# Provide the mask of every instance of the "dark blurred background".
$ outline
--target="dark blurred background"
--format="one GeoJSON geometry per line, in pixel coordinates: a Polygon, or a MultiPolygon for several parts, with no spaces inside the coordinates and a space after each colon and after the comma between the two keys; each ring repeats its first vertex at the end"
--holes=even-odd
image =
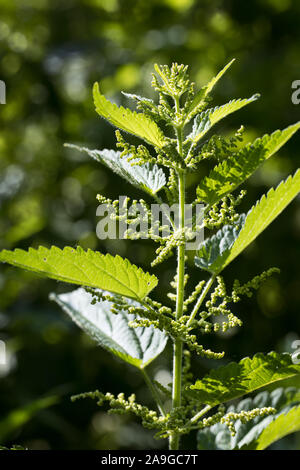
{"type": "MultiPolygon", "coordinates": [[[[200,88],[233,57],[238,59],[215,89],[213,105],[222,104],[230,99],[261,93],[262,99],[232,116],[218,127],[219,131],[228,133],[245,124],[247,140],[299,121],[300,107],[291,103],[291,83],[300,77],[300,1],[294,0],[201,0],[126,0],[2,0],[0,8],[0,79],[5,81],[7,88],[6,105],[0,105],[0,248],[78,245],[125,256],[147,270],[154,253],[152,243],[125,241],[99,241],[96,237],[96,195],[99,191],[108,197],[117,197],[121,194],[138,197],[138,193],[104,167],[73,150],[62,147],[64,142],[72,142],[95,148],[115,148],[114,129],[97,116],[92,103],[91,86],[98,79],[106,96],[128,106],[128,101],[121,95],[120,90],[151,96],[150,82],[153,63],[170,64],[174,61],[189,64],[191,76],[200,88]]],[[[60,292],[71,288],[3,265],[0,270],[0,338],[6,342],[8,355],[7,366],[0,366],[0,445],[20,444],[32,449],[137,449],[166,446],[166,441],[154,441],[151,432],[145,431],[134,418],[109,416],[90,401],[69,402],[72,394],[99,388],[104,391],[134,393],[145,403],[151,404],[151,398],[138,371],[117,361],[105,351],[96,347],[48,298],[50,291],[60,292]]],[[[243,282],[271,266],[278,266],[282,272],[268,281],[252,299],[245,300],[235,307],[245,326],[229,335],[204,338],[205,345],[227,353],[226,360],[236,360],[259,351],[291,351],[292,342],[300,336],[300,197],[228,268],[225,278],[229,287],[236,276],[243,282]]],[[[299,166],[300,135],[296,135],[282,150],[251,177],[247,186],[248,198],[241,209],[248,210],[256,199],[299,166]]],[[[170,378],[170,348],[150,368],[151,374],[166,384],[170,378]]],[[[175,264],[173,259],[152,271],[160,275],[161,283],[155,292],[158,299],[162,299],[175,264]]],[[[219,363],[195,358],[194,371],[198,377],[219,363]]],[[[280,442],[276,448],[300,449],[300,436],[295,435],[280,442]]],[[[195,448],[195,434],[184,440],[185,448],[195,448]]],[[[193,283],[200,280],[201,273],[190,264],[193,283]]],[[[201,174],[195,173],[190,180],[190,195],[201,174]]]]}

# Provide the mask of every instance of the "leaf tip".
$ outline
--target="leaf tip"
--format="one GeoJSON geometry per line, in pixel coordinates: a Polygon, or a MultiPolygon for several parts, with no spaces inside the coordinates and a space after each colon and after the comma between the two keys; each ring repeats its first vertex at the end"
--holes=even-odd
{"type": "Polygon", "coordinates": [[[98,92],[99,92],[99,84],[96,80],[96,82],[94,82],[93,86],[92,90],[93,88],[93,93],[98,92]]]}

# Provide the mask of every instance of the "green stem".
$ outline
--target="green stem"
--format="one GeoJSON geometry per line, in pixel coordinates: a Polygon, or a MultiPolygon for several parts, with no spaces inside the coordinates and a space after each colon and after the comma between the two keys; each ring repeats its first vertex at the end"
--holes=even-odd
{"type": "MultiPolygon", "coordinates": [[[[174,409],[181,406],[182,371],[182,341],[178,339],[174,341],[173,364],[173,377],[172,400],[172,409],[174,409]]],[[[178,321],[182,315],[183,311],[184,295],[184,283],[185,261],[185,243],[181,243],[178,248],[177,275],[177,289],[176,312],[176,320],[178,321]]],[[[185,223],[184,216],[185,194],[185,176],[184,172],[178,172],[179,186],[179,229],[184,229],[185,223]]],[[[169,437],[169,446],[170,450],[178,450],[179,446],[179,435],[174,434],[169,437]]]]}
{"type": "MultiPolygon", "coordinates": [[[[180,157],[183,157],[183,129],[181,125],[180,127],[176,127],[177,143],[177,150],[180,157]]],[[[175,104],[175,110],[178,115],[180,112],[180,103],[179,96],[177,96],[174,98],[175,104]]]]}
{"type": "Polygon", "coordinates": [[[188,421],[184,427],[185,428],[192,429],[192,425],[196,423],[199,419],[209,411],[212,409],[212,406],[208,405],[207,404],[204,408],[197,413],[188,421]]]}
{"type": "MultiPolygon", "coordinates": [[[[183,346],[181,340],[174,340],[173,353],[173,375],[172,398],[172,411],[181,405],[182,373],[182,356],[183,346]]],[[[176,305],[176,320],[178,321],[183,314],[184,298],[184,284],[185,262],[185,242],[178,245],[177,274],[176,305]]],[[[184,230],[185,226],[185,172],[181,170],[178,170],[179,203],[179,230],[184,230]]],[[[177,139],[177,151],[180,157],[183,158],[183,125],[175,127],[177,139]]],[[[170,435],[169,442],[169,450],[179,450],[179,436],[177,433],[170,435]]],[[[180,100],[179,96],[174,96],[175,108],[176,114],[180,114],[180,100]]]]}
{"type": "Polygon", "coordinates": [[[194,308],[186,325],[186,326],[190,326],[196,315],[212,285],[215,279],[216,275],[212,275],[211,277],[206,284],[197,302],[194,307],[194,308]]]}
{"type": "Polygon", "coordinates": [[[149,388],[155,401],[160,412],[162,416],[166,416],[165,415],[164,407],[157,389],[156,388],[148,374],[145,369],[141,369],[141,371],[145,381],[149,388]]]}
{"type": "Polygon", "coordinates": [[[190,420],[187,424],[187,426],[196,423],[200,418],[201,417],[209,411],[212,407],[213,406],[207,405],[206,406],[190,419],[190,420]]]}

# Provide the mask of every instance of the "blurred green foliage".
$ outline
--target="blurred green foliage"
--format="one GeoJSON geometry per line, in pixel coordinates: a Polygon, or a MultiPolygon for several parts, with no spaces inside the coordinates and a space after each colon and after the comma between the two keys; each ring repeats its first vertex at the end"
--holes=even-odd
{"type": "MultiPolygon", "coordinates": [[[[261,100],[230,118],[220,131],[229,132],[244,124],[249,138],[284,127],[298,120],[300,107],[291,103],[291,83],[300,77],[299,38],[300,2],[296,0],[201,0],[64,0],[2,0],[0,8],[0,79],[6,81],[6,105],[0,105],[0,249],[44,245],[80,245],[125,256],[147,269],[154,247],[147,242],[99,241],[96,237],[96,193],[100,192],[109,197],[136,193],[126,183],[84,155],[63,147],[64,142],[80,143],[93,148],[115,148],[114,130],[95,114],[90,90],[94,81],[99,81],[103,92],[111,99],[129,105],[120,90],[151,96],[150,81],[153,62],[169,64],[173,61],[188,64],[193,78],[199,87],[234,56],[238,60],[216,90],[214,104],[221,104],[234,97],[247,97],[258,91],[262,94],[261,100]]],[[[115,393],[135,391],[148,404],[151,399],[141,377],[132,369],[117,362],[104,351],[97,348],[48,301],[48,293],[53,290],[60,292],[65,287],[9,267],[0,266],[0,338],[7,343],[7,366],[0,366],[0,428],[3,421],[12,432],[2,437],[1,445],[17,443],[33,449],[134,449],[165,445],[163,441],[156,441],[133,420],[107,415],[88,402],[69,403],[70,394],[98,388],[115,393]],[[41,397],[60,396],[59,402],[14,427],[14,414],[41,397]]],[[[236,277],[246,281],[258,272],[276,264],[283,272],[262,287],[255,299],[244,301],[239,310],[245,326],[239,333],[207,340],[207,346],[227,351],[227,359],[236,360],[259,351],[288,351],[300,334],[300,201],[298,197],[286,211],[228,270],[226,278],[229,283],[236,277]]],[[[248,200],[242,209],[247,210],[260,195],[298,167],[300,137],[296,136],[279,154],[268,162],[248,181],[248,200]]],[[[170,360],[166,356],[150,367],[158,379],[169,381],[170,360]]],[[[156,290],[158,298],[163,295],[173,265],[171,260],[159,272],[162,284],[156,290]]],[[[211,361],[197,360],[194,372],[199,375],[216,364],[211,361]]],[[[300,448],[300,438],[296,435],[277,445],[285,448],[300,448]]],[[[185,448],[193,448],[196,442],[186,439],[185,448]]],[[[195,174],[190,182],[190,188],[202,176],[195,174]]],[[[198,275],[190,265],[195,281],[198,275]]]]}

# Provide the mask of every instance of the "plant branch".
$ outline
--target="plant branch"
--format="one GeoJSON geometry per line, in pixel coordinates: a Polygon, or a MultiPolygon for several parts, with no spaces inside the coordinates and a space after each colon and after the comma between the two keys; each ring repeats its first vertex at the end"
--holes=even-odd
{"type": "Polygon", "coordinates": [[[192,311],[189,319],[186,325],[186,326],[190,326],[196,315],[202,304],[214,281],[216,277],[216,276],[214,273],[209,280],[207,282],[199,298],[192,311]]]}
{"type": "Polygon", "coordinates": [[[141,369],[142,374],[146,383],[150,390],[155,401],[160,412],[162,416],[165,416],[166,415],[162,401],[158,391],[145,369],[141,369]]]}
{"type": "MultiPolygon", "coordinates": [[[[182,341],[178,339],[174,341],[173,362],[173,376],[172,399],[172,408],[173,410],[181,406],[182,371],[182,341]]],[[[184,283],[185,261],[185,241],[178,246],[177,275],[176,309],[176,320],[178,321],[182,315],[183,311],[184,295],[184,283]]],[[[185,174],[181,169],[178,172],[179,196],[179,229],[182,230],[185,228],[185,219],[184,215],[185,207],[185,174]]],[[[182,158],[182,127],[176,127],[177,141],[177,149],[178,153],[182,158]]],[[[179,435],[170,435],[169,442],[169,446],[170,450],[177,450],[179,447],[179,435]]],[[[175,105],[176,113],[180,113],[179,100],[178,96],[175,99],[175,105]]]]}
{"type": "Polygon", "coordinates": [[[207,405],[204,408],[197,413],[188,421],[184,427],[185,428],[189,428],[194,424],[204,415],[213,408],[211,407],[213,406],[207,405]]]}

